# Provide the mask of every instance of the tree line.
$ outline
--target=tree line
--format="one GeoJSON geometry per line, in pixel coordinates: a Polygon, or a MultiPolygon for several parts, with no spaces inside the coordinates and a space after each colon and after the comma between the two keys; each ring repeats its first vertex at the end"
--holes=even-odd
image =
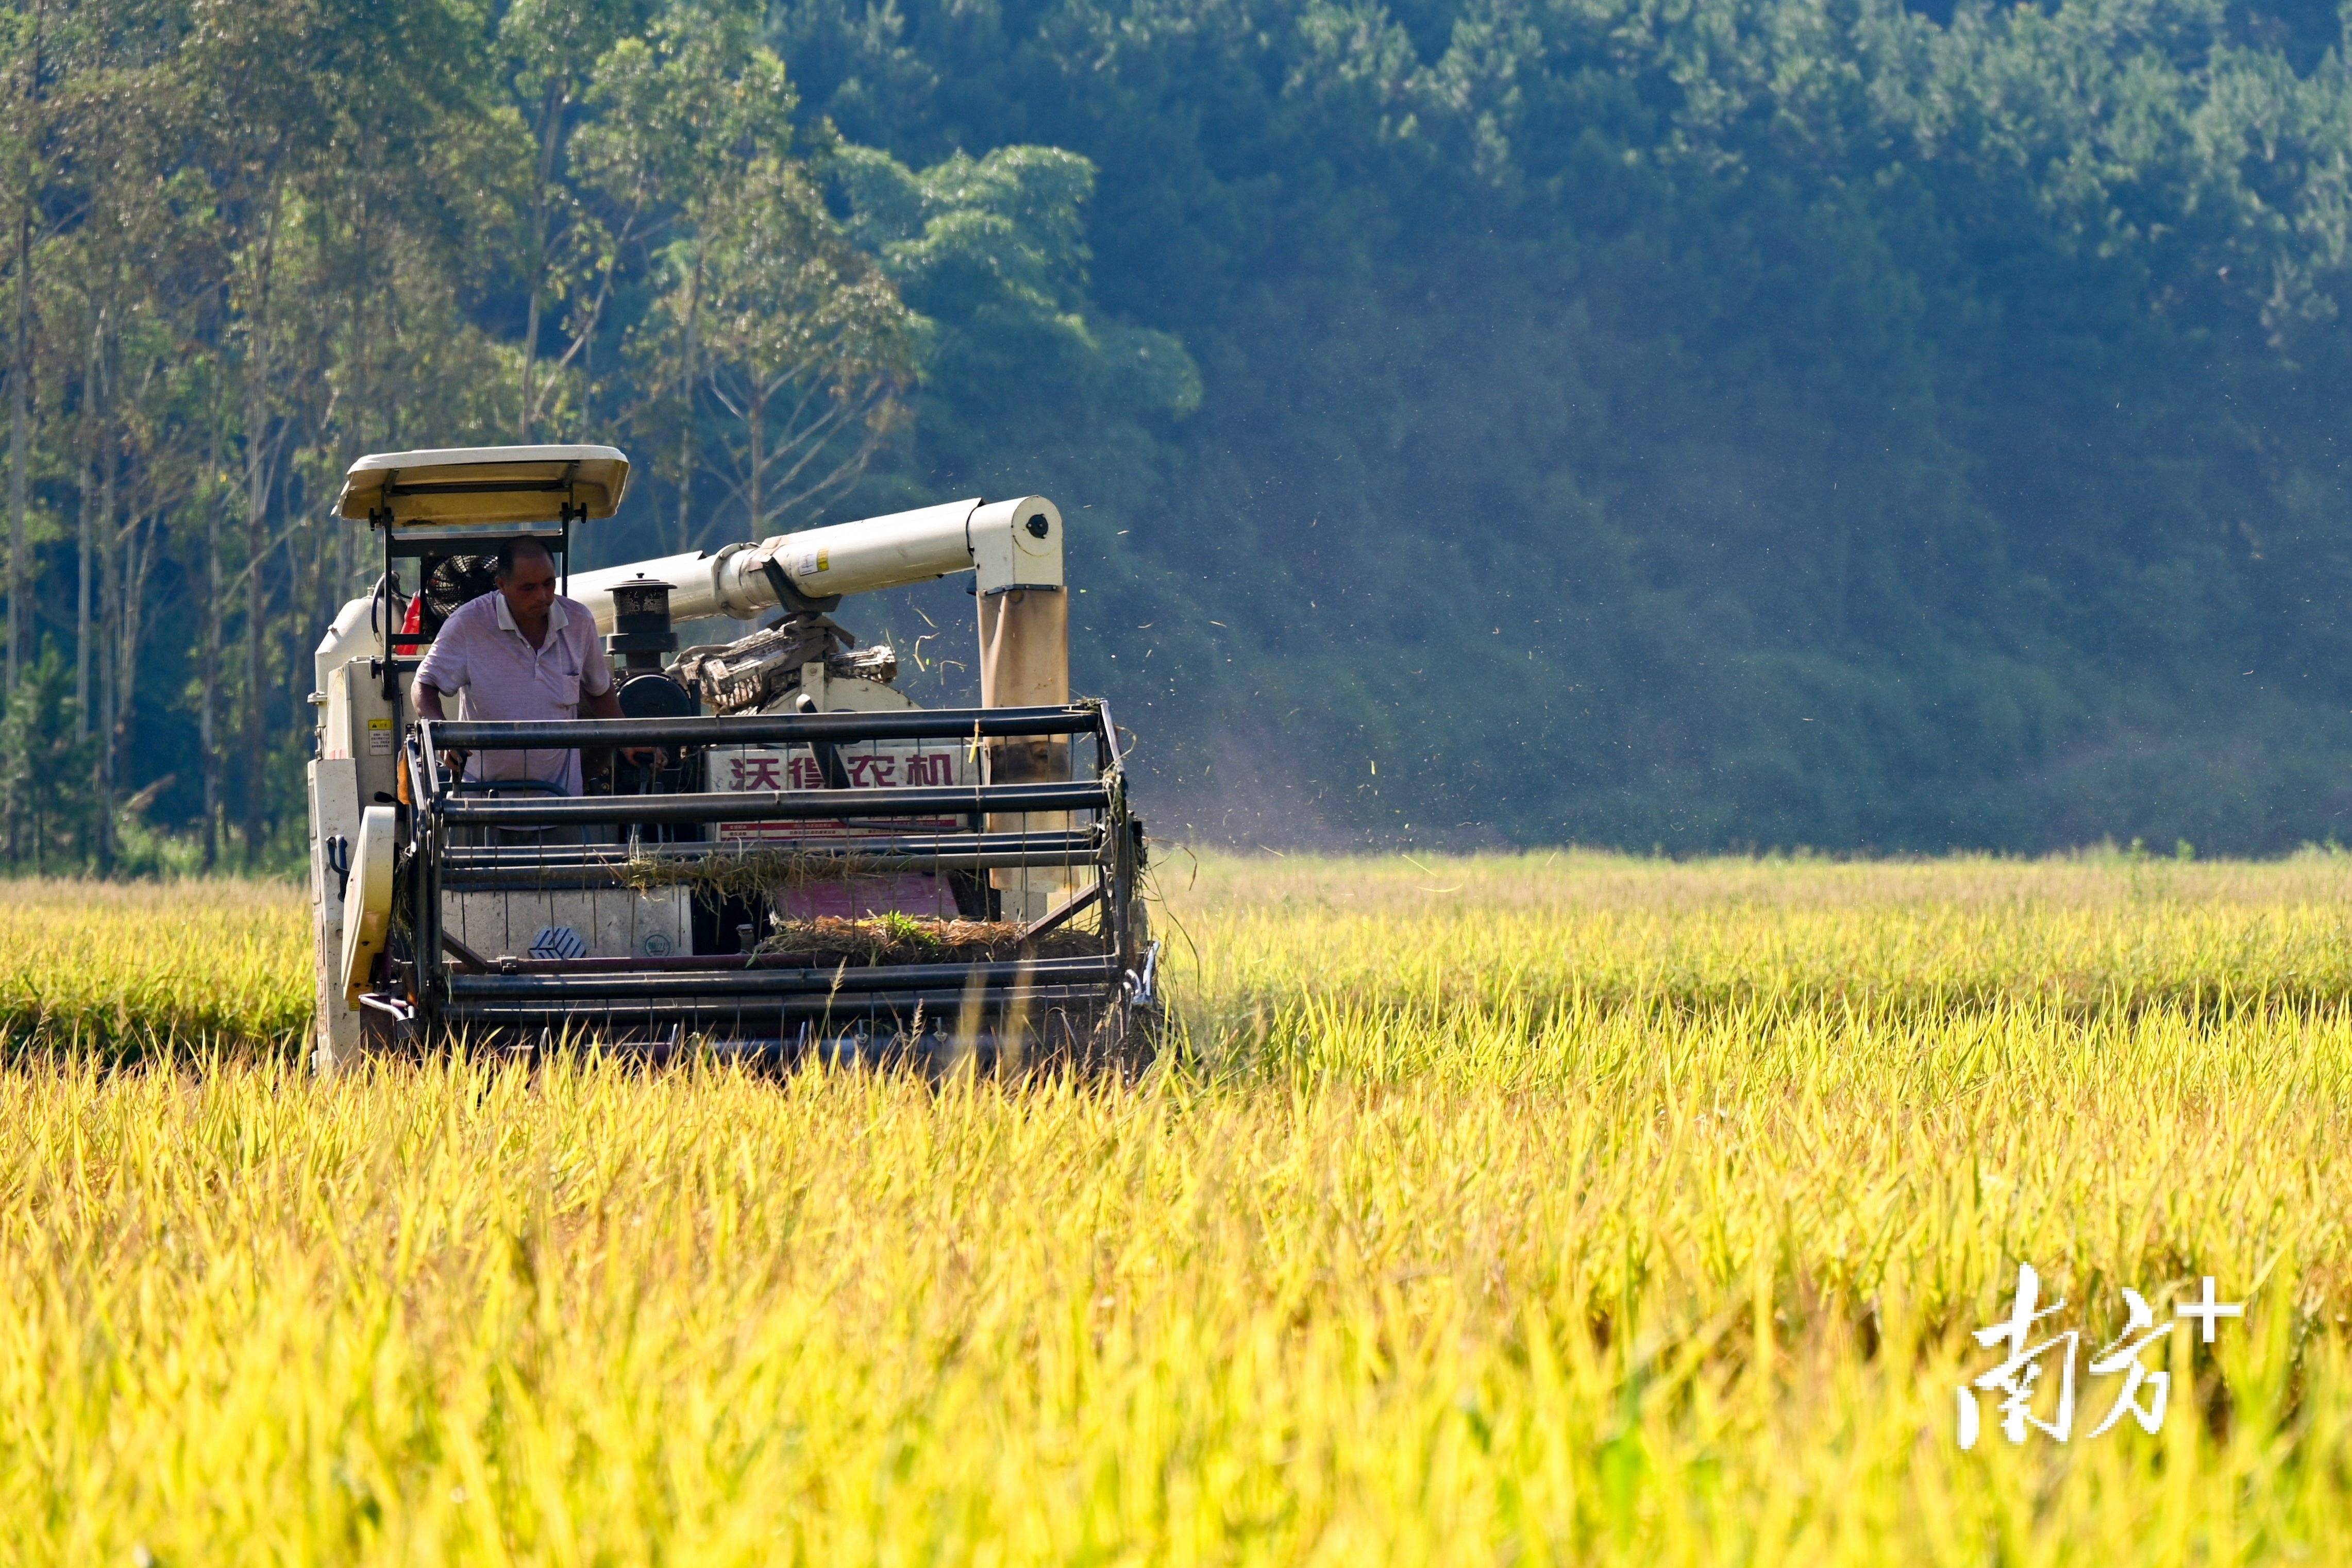
{"type": "MultiPolygon", "coordinates": [[[[1045,490],[1072,518],[1079,677],[1141,728],[1148,800],[1176,831],[1247,840],[2037,846],[2112,834],[2256,849],[2326,836],[2352,802],[2352,668],[2336,605],[2352,584],[2352,516],[2343,467],[2352,134],[2341,16],[2326,5],[2113,0],[1920,9],[1871,0],[15,0],[0,16],[0,319],[8,402],[0,850],[49,869],[283,861],[299,841],[311,646],[337,605],[373,580],[362,531],[326,521],[341,470],[362,451],[495,441],[616,440],[638,460],[641,487],[602,559],[687,548],[953,493],[1045,490]]],[[[952,604],[915,596],[889,614],[942,622],[952,604]]]]}
{"type": "Polygon", "coordinates": [[[1176,424],[1087,425],[1043,402],[998,412],[985,430],[927,412],[949,394],[927,382],[911,437],[928,471],[1041,480],[1097,504],[1095,594],[1079,601],[1085,680],[1149,721],[1139,755],[1160,821],[1241,841],[1597,842],[1682,850],[1771,844],[1911,851],[2129,841],[2255,852],[2342,836],[2352,819],[2352,493],[2346,474],[2352,94],[2336,0],[1389,0],[1378,5],[1257,0],[903,0],[890,6],[799,0],[774,25],[808,111],[908,163],[1013,141],[1068,149],[1099,170],[1087,233],[1098,308],[1175,334],[1201,370],[1199,410],[1176,424]]]}
{"type": "MultiPolygon", "coordinates": [[[[629,542],[666,549],[771,532],[845,492],[908,421],[910,392],[940,336],[829,206],[824,184],[849,152],[822,121],[805,124],[761,7],[728,0],[550,0],[484,8],[425,0],[32,0],[9,11],[5,142],[9,432],[0,827],[17,862],[99,869],[157,852],[157,826],[190,831],[200,863],[281,860],[292,846],[310,732],[309,649],[340,604],[373,577],[363,532],[328,518],[343,468],[361,452],[483,441],[619,440],[638,455],[644,485],[629,542]]],[[[931,207],[984,224],[1009,204],[1034,227],[1084,195],[1083,164],[1044,150],[1006,149],[931,207]]],[[[901,205],[927,201],[923,174],[867,155],[865,177],[896,176],[901,205]]],[[[989,245],[947,237],[933,247],[990,262],[989,245]]]]}

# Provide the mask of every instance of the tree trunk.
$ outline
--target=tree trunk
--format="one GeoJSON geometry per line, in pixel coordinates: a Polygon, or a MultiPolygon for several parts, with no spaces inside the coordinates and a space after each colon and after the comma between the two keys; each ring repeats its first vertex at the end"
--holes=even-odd
{"type": "Polygon", "coordinates": [[[747,491],[749,534],[754,539],[763,537],[763,482],[766,459],[764,449],[765,411],[771,395],[764,382],[755,385],[746,405],[750,461],[749,484],[747,491]]]}
{"type": "Polygon", "coordinates": [[[102,419],[97,450],[98,504],[93,522],[100,552],[98,746],[95,769],[99,841],[110,845],[117,768],[121,748],[121,653],[119,638],[123,611],[123,574],[121,568],[121,535],[115,525],[117,497],[115,481],[116,455],[102,419]]]}
{"type": "Polygon", "coordinates": [[[26,521],[32,365],[31,355],[30,305],[32,285],[30,253],[32,203],[29,166],[26,172],[27,190],[20,206],[16,250],[16,304],[14,352],[11,378],[10,499],[10,545],[7,571],[8,619],[5,673],[6,690],[14,696],[25,648],[27,531],[26,521]]]}
{"type": "MultiPolygon", "coordinates": [[[[220,603],[221,576],[219,566],[220,505],[218,497],[208,497],[205,507],[199,733],[203,817],[203,867],[210,873],[218,862],[221,783],[217,735],[219,703],[222,615],[220,603]]],[[[216,426],[211,472],[218,473],[218,441],[216,426]]]]}
{"type": "Polygon", "coordinates": [[[519,441],[527,444],[532,441],[535,418],[533,379],[536,366],[545,279],[549,222],[549,201],[560,137],[563,94],[561,79],[551,79],[542,101],[543,131],[534,198],[527,323],[521,379],[519,441]]]}
{"type": "Polygon", "coordinates": [[[266,198],[270,204],[257,258],[254,296],[248,307],[249,350],[247,366],[245,423],[245,536],[247,566],[244,684],[239,743],[243,789],[239,813],[245,861],[248,868],[257,864],[266,815],[265,664],[268,590],[262,558],[266,553],[272,463],[268,393],[270,367],[271,289],[280,203],[274,184],[266,198]]]}
{"type": "MultiPolygon", "coordinates": [[[[281,695],[287,703],[286,718],[290,735],[300,736],[315,710],[310,705],[310,682],[299,678],[304,665],[306,634],[315,635],[315,629],[332,622],[333,609],[320,612],[329,595],[326,577],[328,556],[323,530],[307,533],[288,532],[280,537],[289,589],[289,610],[279,645],[289,675],[281,695]]],[[[299,501],[289,497],[289,511],[299,516],[299,501]]]]}
{"type": "Polygon", "coordinates": [[[267,551],[268,465],[256,440],[248,462],[248,490],[245,538],[248,571],[245,587],[247,600],[244,635],[243,701],[239,739],[243,777],[239,822],[247,868],[257,864],[264,828],[267,778],[264,694],[268,587],[260,560],[267,551]]]}
{"type": "Polygon", "coordinates": [[[142,650],[144,591],[152,571],[154,550],[154,521],[133,518],[122,529],[125,558],[121,619],[118,689],[113,744],[117,765],[110,768],[107,789],[100,799],[110,848],[115,795],[120,780],[119,759],[130,752],[136,736],[136,700],[142,650]]]}
{"type": "Polygon", "coordinates": [[[5,673],[6,693],[13,698],[26,646],[24,597],[27,587],[26,471],[29,458],[32,378],[31,303],[32,299],[31,237],[36,198],[34,151],[38,141],[35,110],[40,89],[45,0],[36,0],[23,89],[25,152],[23,157],[16,243],[16,305],[12,382],[10,508],[11,528],[7,574],[8,620],[5,673]]]}
{"type": "MultiPolygon", "coordinates": [[[[101,374],[100,347],[103,329],[102,314],[93,324],[83,386],[83,452],[79,484],[77,555],[76,662],[76,740],[79,744],[91,735],[90,698],[92,619],[92,597],[95,581],[93,506],[101,426],[98,412],[101,374]]],[[[97,783],[93,761],[93,789],[97,783]]]]}
{"type": "Polygon", "coordinates": [[[703,247],[698,236],[689,286],[679,378],[681,425],[677,476],[678,494],[674,549],[680,554],[691,549],[690,507],[693,484],[698,465],[696,460],[695,418],[697,399],[697,363],[699,294],[703,273],[703,247]]]}

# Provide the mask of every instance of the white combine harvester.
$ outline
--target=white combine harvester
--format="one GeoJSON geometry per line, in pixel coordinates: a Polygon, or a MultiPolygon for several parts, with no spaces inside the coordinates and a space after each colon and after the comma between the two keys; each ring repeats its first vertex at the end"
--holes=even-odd
{"type": "Polygon", "coordinates": [[[1069,700],[1062,517],[1045,498],[961,502],[575,575],[567,568],[575,528],[613,517],[627,490],[629,462],[614,447],[577,445],[422,451],[364,456],[351,467],[337,510],[373,529],[383,557],[375,591],[345,605],[316,651],[318,744],[309,779],[317,986],[316,1064],[328,1071],[364,1052],[464,1039],[480,1048],[532,1051],[569,1039],[662,1055],[702,1051],[769,1059],[1127,1061],[1150,1048],[1156,955],[1137,894],[1144,837],[1126,801],[1118,732],[1103,703],[1069,700]],[[410,689],[423,651],[457,605],[492,589],[488,558],[519,536],[542,541],[606,637],[624,717],[530,723],[423,720],[410,689]],[[842,598],[965,572],[976,572],[982,706],[924,710],[897,690],[892,650],[861,646],[828,616],[842,598]],[[444,767],[449,753],[581,748],[586,791],[531,779],[467,780],[444,767]],[[761,630],[679,652],[674,622],[764,618],[761,630]]]}

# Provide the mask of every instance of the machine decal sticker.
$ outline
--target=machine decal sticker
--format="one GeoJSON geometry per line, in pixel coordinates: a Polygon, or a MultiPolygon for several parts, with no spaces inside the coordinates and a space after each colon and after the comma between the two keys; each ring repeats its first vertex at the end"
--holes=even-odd
{"type": "Polygon", "coordinates": [[[569,925],[550,925],[540,930],[529,948],[529,955],[535,959],[573,960],[584,956],[588,951],[587,944],[578,932],[569,925]]]}
{"type": "MultiPolygon", "coordinates": [[[[971,781],[970,767],[961,748],[939,748],[942,743],[904,742],[842,749],[841,761],[851,788],[950,787],[971,781]]],[[[821,766],[804,747],[714,747],[710,753],[711,788],[725,792],[826,788],[821,766]]],[[[855,826],[830,820],[727,823],[717,830],[721,839],[837,839],[845,837],[882,836],[906,831],[958,831],[968,825],[961,817],[896,819],[879,826],[855,826]]]]}

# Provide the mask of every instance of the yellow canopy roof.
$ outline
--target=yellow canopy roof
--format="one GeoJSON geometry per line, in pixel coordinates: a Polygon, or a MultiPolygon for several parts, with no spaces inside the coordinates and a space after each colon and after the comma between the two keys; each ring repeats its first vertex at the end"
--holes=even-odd
{"type": "Polygon", "coordinates": [[[618,508],[626,488],[630,462],[618,449],[600,445],[535,445],[414,451],[364,455],[352,465],[338,501],[338,514],[346,519],[369,520],[387,509],[395,527],[559,522],[566,504],[583,508],[587,519],[609,518],[618,508]]]}

